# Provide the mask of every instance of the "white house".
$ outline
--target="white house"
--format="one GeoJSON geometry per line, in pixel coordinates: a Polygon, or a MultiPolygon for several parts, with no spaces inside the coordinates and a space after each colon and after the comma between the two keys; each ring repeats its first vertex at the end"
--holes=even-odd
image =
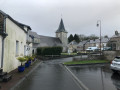
{"type": "Polygon", "coordinates": [[[30,26],[22,24],[18,22],[11,17],[7,14],[2,11],[0,11],[0,68],[2,68],[4,72],[9,72],[17,68],[20,64],[21,63],[17,60],[17,56],[18,57],[31,54],[30,51],[30,47],[33,47],[30,45],[31,44],[27,42],[27,39],[28,31],[31,30],[30,26]]]}

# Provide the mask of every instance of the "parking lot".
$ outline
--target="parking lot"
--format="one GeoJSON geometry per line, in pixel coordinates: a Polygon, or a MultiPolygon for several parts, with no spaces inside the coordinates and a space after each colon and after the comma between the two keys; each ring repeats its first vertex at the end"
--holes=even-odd
{"type": "Polygon", "coordinates": [[[118,74],[116,74],[111,71],[109,66],[111,65],[107,64],[98,64],[96,65],[92,65],[76,66],[69,66],[69,68],[77,77],[78,78],[83,82],[85,86],[89,88],[89,90],[120,90],[120,75],[118,74]]]}

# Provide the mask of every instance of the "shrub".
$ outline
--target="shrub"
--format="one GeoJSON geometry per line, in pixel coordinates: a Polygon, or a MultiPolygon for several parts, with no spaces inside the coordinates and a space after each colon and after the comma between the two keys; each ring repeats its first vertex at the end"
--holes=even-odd
{"type": "Polygon", "coordinates": [[[29,61],[34,59],[34,57],[32,56],[25,56],[26,60],[29,61]]]}
{"type": "Polygon", "coordinates": [[[19,57],[17,58],[21,63],[21,67],[22,65],[22,63],[28,60],[26,59],[28,58],[23,57],[19,57]]]}
{"type": "Polygon", "coordinates": [[[37,55],[41,55],[42,53],[42,49],[44,49],[40,47],[38,48],[37,49],[37,55]]]}
{"type": "Polygon", "coordinates": [[[37,55],[60,55],[61,53],[63,48],[59,46],[55,47],[41,47],[37,48],[37,55]]]}

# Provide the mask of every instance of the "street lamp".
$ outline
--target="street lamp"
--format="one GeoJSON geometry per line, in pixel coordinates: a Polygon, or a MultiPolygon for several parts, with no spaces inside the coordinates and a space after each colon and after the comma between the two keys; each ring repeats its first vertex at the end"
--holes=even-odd
{"type": "Polygon", "coordinates": [[[97,27],[100,27],[100,56],[101,54],[101,20],[98,20],[97,23],[97,27]]]}

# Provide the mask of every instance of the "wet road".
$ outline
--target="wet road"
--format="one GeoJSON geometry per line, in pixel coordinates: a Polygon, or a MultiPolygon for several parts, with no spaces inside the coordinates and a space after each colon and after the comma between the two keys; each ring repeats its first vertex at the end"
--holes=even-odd
{"type": "Polygon", "coordinates": [[[77,66],[73,66],[68,68],[84,83],[84,85],[88,87],[89,89],[90,90],[120,90],[120,75],[118,74],[113,74],[109,68],[109,65],[107,64],[103,64],[105,65],[93,65],[77,66]]]}
{"type": "MultiPolygon", "coordinates": [[[[81,90],[79,86],[71,76],[69,72],[67,72],[65,68],[59,63],[61,63],[72,60],[72,58],[67,58],[63,59],[59,59],[55,60],[45,61],[28,77],[26,77],[26,79],[19,88],[15,89],[18,90],[81,90]]],[[[77,76],[79,80],[83,82],[85,86],[86,86],[90,89],[88,90],[120,90],[120,75],[116,74],[113,74],[109,68],[109,65],[107,64],[103,65],[94,65],[76,66],[68,66],[69,69],[77,76]]]]}
{"type": "Polygon", "coordinates": [[[61,59],[63,60],[57,59],[59,60],[46,61],[41,64],[32,74],[28,77],[27,78],[22,85],[18,88],[15,90],[80,90],[79,86],[77,86],[77,85],[67,71],[60,64],[61,63],[65,61],[69,61],[73,58],[68,58],[66,59],[61,59]]]}

